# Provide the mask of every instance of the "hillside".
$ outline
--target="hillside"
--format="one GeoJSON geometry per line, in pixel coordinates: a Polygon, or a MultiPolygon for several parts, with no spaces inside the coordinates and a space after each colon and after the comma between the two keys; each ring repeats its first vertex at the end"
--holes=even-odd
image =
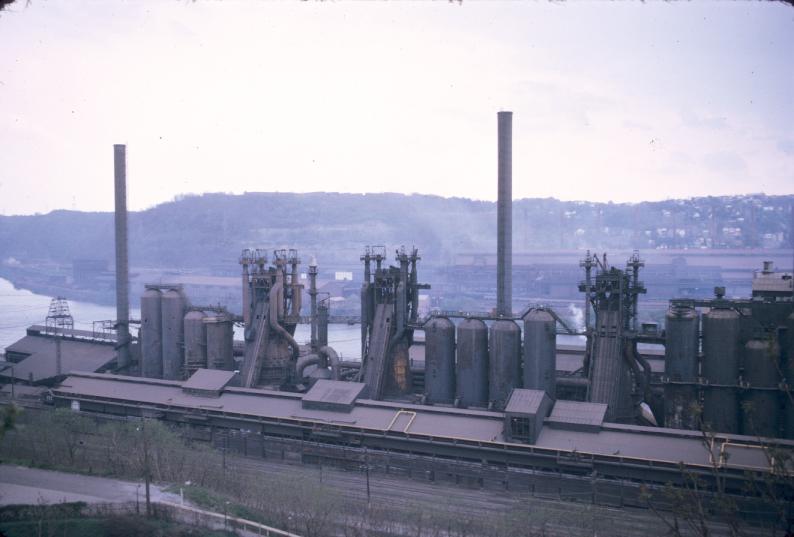
{"type": "MultiPolygon", "coordinates": [[[[204,268],[232,265],[244,247],[296,247],[305,254],[315,254],[327,264],[354,265],[365,244],[416,245],[427,263],[440,264],[450,262],[457,252],[495,251],[495,203],[424,195],[312,193],[308,194],[248,193],[240,195],[212,194],[185,197],[139,212],[131,212],[129,219],[131,264],[137,266],[204,268]]],[[[526,199],[514,201],[514,250],[588,248],[604,249],[790,247],[793,196],[751,196],[714,197],[629,204],[565,202],[554,199],[526,199]]],[[[57,211],[39,216],[0,216],[0,260],[51,261],[67,264],[78,258],[113,260],[113,214],[57,211]]]]}

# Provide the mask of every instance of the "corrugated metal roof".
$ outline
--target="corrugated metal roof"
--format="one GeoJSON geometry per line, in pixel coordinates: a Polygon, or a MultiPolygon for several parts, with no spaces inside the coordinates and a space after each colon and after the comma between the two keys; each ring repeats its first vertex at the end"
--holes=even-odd
{"type": "MultiPolygon", "coordinates": [[[[38,381],[57,376],[56,351],[56,339],[52,337],[28,335],[8,347],[7,351],[22,353],[31,355],[14,365],[14,377],[18,379],[38,381]]],[[[92,371],[100,370],[113,360],[115,354],[114,345],[62,339],[61,344],[61,373],[65,374],[73,370],[92,371]]],[[[10,376],[10,370],[1,373],[6,376],[10,376]]]]}
{"type": "Polygon", "coordinates": [[[511,394],[505,409],[505,413],[533,414],[537,413],[545,395],[544,390],[518,389],[514,389],[511,394]]]}
{"type": "Polygon", "coordinates": [[[550,423],[564,426],[568,425],[572,425],[578,428],[598,429],[602,426],[607,408],[607,404],[561,400],[556,402],[548,419],[550,423]]]}
{"type": "Polygon", "coordinates": [[[182,385],[183,389],[193,390],[220,391],[231,381],[235,374],[233,371],[217,370],[206,369],[200,368],[186,381],[182,385]]]}
{"type": "MultiPolygon", "coordinates": [[[[219,398],[210,400],[183,392],[179,382],[99,374],[73,373],[52,393],[67,400],[83,396],[132,406],[145,405],[159,405],[187,413],[210,411],[247,416],[251,418],[298,419],[317,423],[446,438],[491,442],[506,442],[503,432],[504,414],[498,412],[478,411],[367,400],[357,400],[349,413],[345,412],[302,408],[301,394],[262,390],[235,388],[226,388],[219,398]]],[[[722,458],[722,464],[742,468],[768,468],[764,450],[748,446],[756,439],[734,435],[717,435],[714,449],[708,447],[701,432],[605,423],[600,427],[594,426],[603,419],[604,405],[569,401],[558,401],[546,423],[552,425],[555,415],[558,423],[590,424],[586,430],[557,426],[543,426],[534,446],[582,454],[589,453],[610,456],[679,463],[710,465],[719,459],[722,450],[729,456],[722,458]]],[[[794,441],[775,440],[776,444],[789,449],[794,448],[794,441]]]]}
{"type": "Polygon", "coordinates": [[[314,385],[302,398],[304,408],[327,408],[330,410],[336,409],[345,411],[349,411],[359,396],[366,387],[365,383],[320,379],[314,385]]]}
{"type": "Polygon", "coordinates": [[[647,459],[674,463],[683,462],[690,464],[710,465],[709,449],[697,439],[682,437],[604,430],[599,431],[562,429],[544,426],[535,444],[539,446],[579,452],[647,459]]]}
{"type": "Polygon", "coordinates": [[[310,420],[322,423],[352,426],[380,431],[395,431],[416,434],[481,441],[503,441],[503,415],[499,413],[477,412],[467,415],[459,413],[459,409],[438,408],[415,405],[384,404],[368,400],[360,400],[349,413],[334,411],[302,408],[301,395],[263,390],[244,390],[235,388],[224,390],[218,398],[210,400],[183,392],[179,384],[173,385],[151,382],[147,379],[100,374],[88,375],[73,373],[53,392],[64,397],[83,395],[111,400],[180,407],[190,410],[208,409],[254,417],[310,420]]]}

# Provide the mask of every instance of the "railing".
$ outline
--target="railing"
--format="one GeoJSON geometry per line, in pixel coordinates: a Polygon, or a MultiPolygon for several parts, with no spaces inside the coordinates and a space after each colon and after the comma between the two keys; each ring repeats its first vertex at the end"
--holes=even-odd
{"type": "Polygon", "coordinates": [[[249,520],[231,516],[225,514],[202,510],[198,508],[165,501],[153,502],[154,505],[164,507],[168,510],[175,511],[185,517],[183,521],[191,519],[197,522],[203,522],[199,525],[206,526],[207,522],[214,521],[215,525],[230,529],[238,529],[255,533],[259,535],[268,536],[291,537],[301,537],[301,536],[249,520]]]}
{"type": "MultiPolygon", "coordinates": [[[[152,515],[157,518],[210,529],[238,529],[268,537],[302,537],[298,535],[249,520],[231,516],[226,513],[218,513],[176,503],[161,500],[150,502],[152,515]]],[[[66,508],[71,515],[94,516],[105,517],[109,516],[135,514],[142,515],[146,512],[144,503],[137,501],[122,502],[106,502],[90,503],[76,502],[54,503],[46,507],[56,510],[66,508]]],[[[30,519],[29,509],[23,506],[18,506],[12,510],[4,512],[2,516],[2,522],[8,522],[30,519]]],[[[29,506],[34,508],[39,506],[29,506]]]]}

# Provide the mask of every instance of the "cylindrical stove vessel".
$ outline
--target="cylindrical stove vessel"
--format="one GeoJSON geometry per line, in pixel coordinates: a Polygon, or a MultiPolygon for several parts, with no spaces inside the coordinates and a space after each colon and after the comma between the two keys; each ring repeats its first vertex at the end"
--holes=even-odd
{"type": "Polygon", "coordinates": [[[779,437],[779,395],[778,386],[780,381],[779,372],[779,347],[776,342],[768,339],[751,339],[744,347],[744,380],[750,386],[743,393],[741,405],[742,425],[741,433],[745,435],[768,437],[779,437]]]}
{"type": "Polygon", "coordinates": [[[665,316],[665,376],[668,382],[664,385],[665,427],[695,430],[699,428],[697,407],[698,401],[698,389],[696,383],[699,375],[698,356],[698,329],[699,321],[697,312],[692,306],[673,304],[665,316]]]}
{"type": "Polygon", "coordinates": [[[185,315],[184,320],[185,356],[185,364],[186,378],[189,378],[198,368],[207,368],[207,328],[204,322],[206,315],[203,311],[190,311],[185,315]]]}
{"type": "Polygon", "coordinates": [[[162,293],[157,289],[146,289],[141,298],[140,304],[141,310],[141,327],[140,331],[141,345],[141,376],[149,378],[163,378],[162,325],[162,313],[161,309],[162,293]]]}
{"type": "Polygon", "coordinates": [[[487,406],[488,400],[488,376],[489,370],[488,329],[485,323],[478,319],[464,319],[458,325],[456,331],[456,397],[462,406],[487,406]]]}
{"type": "Polygon", "coordinates": [[[431,320],[424,325],[425,339],[425,395],[428,403],[453,403],[455,398],[455,326],[449,319],[438,317],[431,320]]]}
{"type": "Polygon", "coordinates": [[[508,399],[513,389],[521,386],[520,360],[521,356],[521,330],[513,320],[499,319],[492,324],[489,334],[489,400],[495,409],[504,409],[508,399]]]}
{"type": "Polygon", "coordinates": [[[529,389],[544,390],[549,397],[554,399],[556,392],[556,320],[548,311],[540,310],[532,310],[524,317],[523,388],[529,389]]]}
{"type": "Polygon", "coordinates": [[[708,384],[704,388],[704,400],[703,417],[704,425],[711,431],[737,434],[739,430],[739,406],[737,393],[740,358],[740,315],[732,309],[718,306],[702,316],[703,332],[703,354],[702,375],[708,384]]]}
{"type": "Polygon", "coordinates": [[[214,369],[233,370],[235,365],[233,357],[233,327],[232,320],[228,315],[222,314],[212,316],[208,316],[204,320],[206,327],[206,336],[207,368],[214,369]]]}
{"type": "Polygon", "coordinates": [[[787,342],[787,362],[784,371],[786,379],[787,393],[784,393],[784,401],[786,418],[784,423],[785,427],[785,438],[794,440],[794,312],[788,318],[786,322],[787,342]]]}
{"type": "Polygon", "coordinates": [[[183,380],[183,361],[184,327],[183,321],[187,305],[187,301],[180,289],[170,289],[162,294],[162,318],[163,366],[163,378],[167,380],[183,380]]]}

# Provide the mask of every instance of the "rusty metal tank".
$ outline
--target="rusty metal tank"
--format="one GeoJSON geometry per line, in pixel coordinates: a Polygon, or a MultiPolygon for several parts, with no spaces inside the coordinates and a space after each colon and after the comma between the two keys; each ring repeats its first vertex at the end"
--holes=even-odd
{"type": "Polygon", "coordinates": [[[488,401],[488,371],[489,367],[488,342],[488,328],[482,320],[476,319],[464,319],[458,325],[456,331],[456,397],[462,406],[486,406],[488,401]]]}
{"type": "Polygon", "coordinates": [[[206,341],[207,367],[211,369],[233,370],[235,365],[233,357],[233,326],[231,317],[222,313],[206,317],[204,320],[206,327],[206,341]]]}
{"type": "Polygon", "coordinates": [[[391,367],[390,384],[389,389],[391,393],[398,395],[404,395],[411,392],[413,385],[413,378],[410,366],[409,346],[407,341],[401,341],[395,345],[391,353],[391,367]]]}
{"type": "Polygon", "coordinates": [[[521,379],[520,363],[521,357],[521,330],[513,320],[501,319],[496,321],[491,325],[489,333],[489,402],[497,409],[503,409],[513,389],[521,386],[521,379]]]}
{"type": "Polygon", "coordinates": [[[184,320],[185,360],[185,377],[188,378],[199,368],[207,368],[207,327],[204,321],[206,314],[202,311],[190,311],[185,315],[184,320]]]}
{"type": "Polygon", "coordinates": [[[773,334],[767,334],[766,338],[755,338],[748,341],[744,348],[744,380],[748,386],[742,395],[741,410],[741,433],[747,435],[769,437],[779,437],[779,395],[778,386],[780,381],[779,368],[779,362],[780,350],[773,334]]]}
{"type": "Polygon", "coordinates": [[[699,347],[698,330],[699,321],[697,309],[688,304],[677,304],[673,303],[665,316],[665,377],[667,381],[664,387],[664,401],[665,427],[695,429],[699,428],[698,417],[698,388],[696,384],[699,376],[698,351],[699,347]]]}
{"type": "Polygon", "coordinates": [[[703,359],[701,375],[709,383],[704,388],[704,397],[703,420],[706,427],[712,431],[737,434],[739,430],[738,380],[740,361],[740,317],[738,313],[726,306],[718,305],[702,316],[703,332],[703,359]]]}
{"type": "Polygon", "coordinates": [[[149,378],[163,378],[162,319],[162,292],[157,289],[146,289],[140,299],[141,317],[140,337],[141,341],[141,376],[149,378]]]}
{"type": "Polygon", "coordinates": [[[436,317],[427,322],[424,327],[425,339],[425,374],[424,379],[426,400],[430,403],[453,403],[455,396],[455,326],[448,318],[436,317]]]}
{"type": "Polygon", "coordinates": [[[529,389],[544,390],[550,398],[554,399],[556,390],[556,319],[547,311],[537,309],[531,311],[524,317],[523,322],[524,329],[523,334],[524,341],[523,358],[523,387],[529,389]]]}
{"type": "Polygon", "coordinates": [[[162,320],[163,378],[169,380],[183,380],[183,373],[184,317],[187,304],[186,297],[180,289],[170,289],[162,294],[161,302],[162,320]]]}

